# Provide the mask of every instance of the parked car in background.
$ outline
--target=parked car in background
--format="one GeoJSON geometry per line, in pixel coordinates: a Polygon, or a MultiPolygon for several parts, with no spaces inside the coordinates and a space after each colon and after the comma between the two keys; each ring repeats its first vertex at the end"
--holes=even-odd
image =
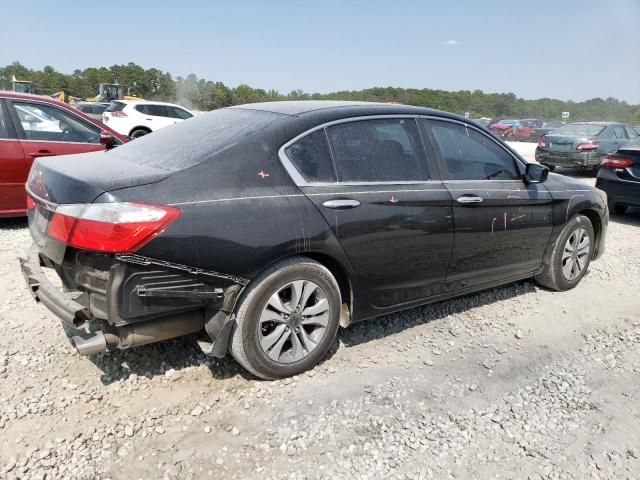
{"type": "Polygon", "coordinates": [[[610,211],[616,214],[624,214],[629,206],[640,207],[640,137],[634,141],[630,142],[604,157],[601,164],[596,181],[596,187],[606,192],[610,211]]]}
{"type": "Polygon", "coordinates": [[[565,125],[567,122],[559,121],[550,121],[542,123],[542,127],[536,128],[531,140],[536,142],[545,135],[552,132],[565,125]]]}
{"type": "Polygon", "coordinates": [[[544,122],[540,119],[532,118],[524,118],[526,119],[521,119],[522,122],[526,122],[533,128],[541,128],[544,122]]]}
{"type": "Polygon", "coordinates": [[[505,140],[513,136],[516,129],[523,126],[520,120],[510,119],[502,119],[497,122],[489,125],[489,130],[500,138],[505,140]]]}
{"type": "Polygon", "coordinates": [[[489,118],[484,117],[480,118],[471,120],[473,121],[478,125],[479,125],[484,128],[488,127],[489,123],[490,125],[491,119],[489,118]]]}
{"type": "Polygon", "coordinates": [[[568,167],[573,167],[585,170],[595,170],[599,167],[603,157],[623,146],[631,140],[635,140],[639,135],[633,128],[627,125],[613,122],[577,122],[565,125],[541,138],[538,143],[535,153],[536,161],[548,167],[553,171],[557,166],[568,167]]]}
{"type": "Polygon", "coordinates": [[[506,138],[510,140],[525,141],[531,141],[535,133],[535,129],[531,123],[527,120],[520,120],[520,126],[516,127],[513,132],[506,138]]]}
{"type": "Polygon", "coordinates": [[[169,103],[138,100],[118,100],[112,102],[103,114],[102,121],[116,131],[131,138],[135,139],[162,128],[185,120],[194,117],[193,113],[181,106],[169,103]]]}
{"type": "Polygon", "coordinates": [[[93,102],[80,102],[72,105],[73,107],[89,116],[90,117],[101,122],[102,122],[102,115],[106,109],[110,105],[109,103],[93,102]]]}
{"type": "Polygon", "coordinates": [[[300,374],[318,364],[333,343],[339,326],[532,277],[548,288],[565,291],[576,286],[588,270],[589,262],[603,254],[608,218],[605,194],[573,178],[550,174],[544,166],[528,162],[484,129],[459,116],[424,108],[380,103],[292,101],[245,105],[216,110],[101,154],[41,160],[33,168],[27,188],[33,202],[28,223],[35,245],[21,266],[33,295],[80,333],[72,339],[82,355],[114,348],[122,349],[204,330],[200,346],[206,354],[221,357],[229,350],[241,365],[258,377],[271,379],[300,374]],[[57,290],[42,272],[41,264],[53,266],[65,288],[57,290]]]}
{"type": "MultiPolygon", "coordinates": [[[[25,185],[30,167],[36,158],[96,151],[126,142],[128,139],[68,105],[46,97],[12,92],[0,92],[0,217],[17,217],[26,215],[27,210],[25,185]]],[[[65,165],[66,159],[60,161],[60,166],[65,165]]]]}

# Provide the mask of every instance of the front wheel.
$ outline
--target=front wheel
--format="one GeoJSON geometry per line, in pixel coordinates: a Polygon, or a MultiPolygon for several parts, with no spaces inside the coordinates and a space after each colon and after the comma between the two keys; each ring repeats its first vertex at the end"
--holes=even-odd
{"type": "Polygon", "coordinates": [[[150,133],[148,130],[140,128],[135,130],[131,133],[130,138],[132,140],[139,138],[150,133]]]}
{"type": "Polygon", "coordinates": [[[341,309],[341,296],[337,282],[329,270],[319,263],[305,257],[295,257],[278,263],[261,274],[250,283],[237,305],[235,323],[231,335],[230,350],[235,359],[248,371],[263,379],[283,378],[299,374],[314,367],[325,355],[336,337],[341,309]]]}
{"type": "Polygon", "coordinates": [[[593,254],[595,239],[593,227],[589,219],[583,215],[578,215],[569,221],[560,234],[556,242],[545,260],[546,268],[542,274],[534,277],[538,283],[550,289],[561,291],[572,289],[578,284],[586,273],[593,254]]]}

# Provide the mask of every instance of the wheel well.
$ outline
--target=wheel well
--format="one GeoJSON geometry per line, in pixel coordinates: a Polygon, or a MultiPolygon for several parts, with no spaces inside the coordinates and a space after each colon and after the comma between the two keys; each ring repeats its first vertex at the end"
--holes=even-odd
{"type": "Polygon", "coordinates": [[[598,246],[602,227],[600,218],[598,214],[593,210],[587,209],[589,210],[584,210],[579,212],[579,214],[586,216],[590,221],[593,227],[595,236],[595,242],[598,246]]]}
{"type": "Polygon", "coordinates": [[[324,265],[332,274],[335,277],[338,284],[343,302],[347,304],[350,309],[352,309],[352,288],[347,274],[341,264],[333,258],[324,254],[313,252],[301,254],[312,259],[324,265]]]}
{"type": "Polygon", "coordinates": [[[147,127],[143,126],[137,126],[133,128],[130,131],[128,136],[130,137],[136,130],[144,130],[148,132],[149,133],[151,133],[151,129],[147,127]]]}

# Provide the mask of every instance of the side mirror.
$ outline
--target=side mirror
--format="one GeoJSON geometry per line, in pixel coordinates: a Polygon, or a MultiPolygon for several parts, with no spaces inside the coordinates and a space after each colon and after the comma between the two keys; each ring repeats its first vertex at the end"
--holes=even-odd
{"type": "Polygon", "coordinates": [[[525,174],[525,179],[527,183],[542,183],[546,181],[548,177],[549,172],[548,168],[542,165],[533,163],[529,163],[526,167],[525,174]]]}
{"type": "Polygon", "coordinates": [[[106,131],[101,131],[100,134],[100,143],[105,146],[106,149],[108,150],[114,147],[116,143],[116,140],[114,136],[110,133],[106,131]]]}

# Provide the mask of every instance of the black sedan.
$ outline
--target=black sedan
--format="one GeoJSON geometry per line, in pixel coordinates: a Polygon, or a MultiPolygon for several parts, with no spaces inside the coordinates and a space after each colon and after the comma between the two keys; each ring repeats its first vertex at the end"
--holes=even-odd
{"type": "Polygon", "coordinates": [[[38,160],[28,180],[30,230],[35,243],[28,257],[22,260],[23,273],[35,297],[80,333],[73,338],[79,353],[88,354],[112,348],[126,348],[203,330],[200,345],[207,354],[222,357],[228,349],[247,370],[264,379],[296,375],[314,366],[326,353],[342,325],[532,277],[549,289],[566,290],[575,287],[587,272],[589,262],[603,254],[608,218],[606,199],[599,191],[576,180],[552,174],[543,166],[526,163],[519,155],[487,131],[458,116],[423,108],[385,104],[329,102],[279,102],[220,109],[106,152],[38,160]],[[43,267],[53,268],[61,279],[65,291],[56,290],[43,273],[43,267]]]}
{"type": "Polygon", "coordinates": [[[640,207],[640,138],[622,147],[615,152],[604,157],[596,181],[596,187],[606,192],[610,211],[617,214],[624,214],[629,206],[640,207]]]}

